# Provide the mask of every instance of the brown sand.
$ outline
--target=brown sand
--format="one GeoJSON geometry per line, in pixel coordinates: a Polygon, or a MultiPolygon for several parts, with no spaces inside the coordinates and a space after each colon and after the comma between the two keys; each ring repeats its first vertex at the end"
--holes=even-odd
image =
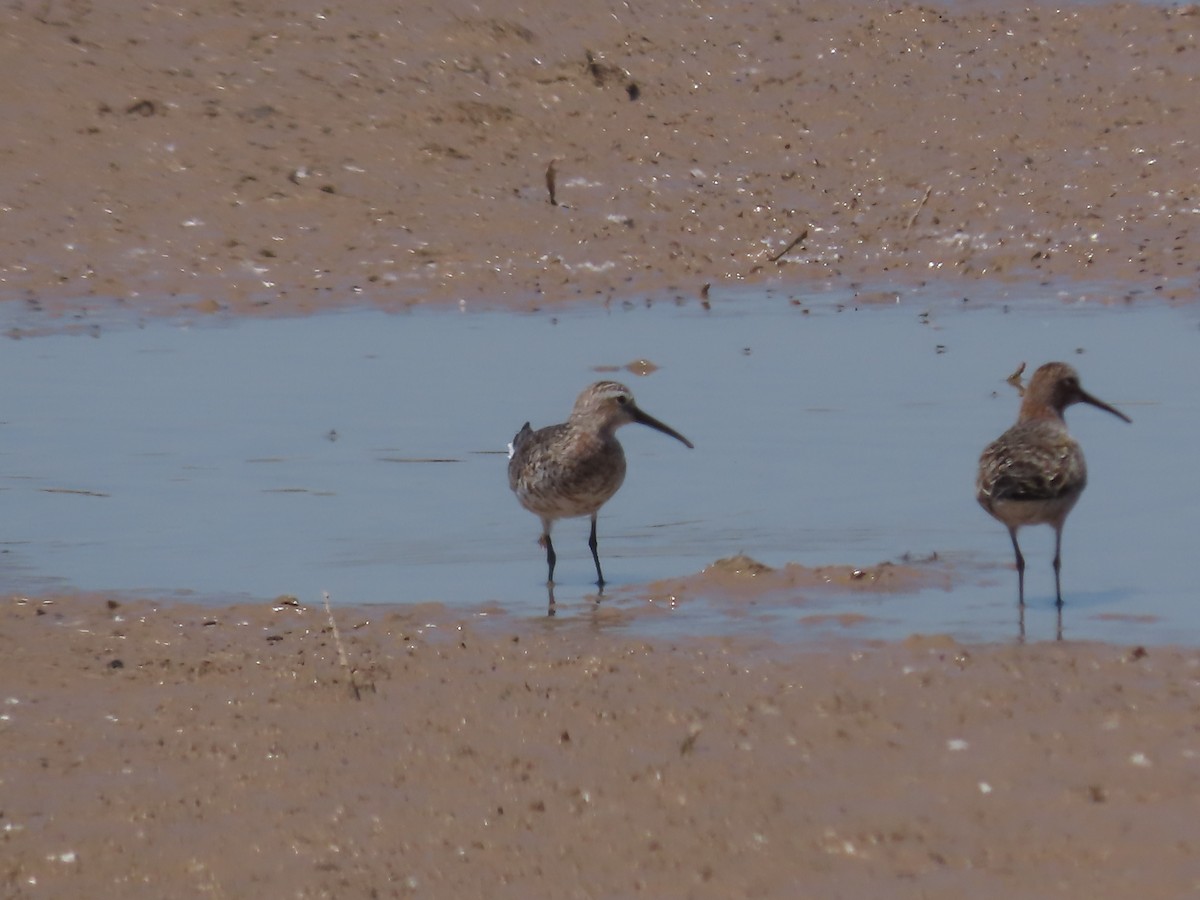
{"type": "Polygon", "coordinates": [[[0,82],[6,86],[4,138],[0,146],[0,291],[60,313],[94,309],[108,296],[141,311],[298,311],[365,302],[395,309],[418,303],[545,305],[575,299],[700,290],[776,278],[800,292],[827,283],[1033,277],[1136,280],[1140,292],[1196,296],[1200,155],[1198,11],[1133,4],[1004,10],[967,3],[947,7],[834,0],[788,3],[734,0],[716,5],[645,0],[583,4],[481,2],[329,3],[300,0],[282,7],[200,0],[181,6],[81,0],[18,0],[1,10],[0,82]],[[550,204],[546,173],[554,161],[556,206],[550,204]]]}
{"type": "MultiPolygon", "coordinates": [[[[532,306],[774,281],[800,294],[829,283],[872,289],[924,279],[1123,279],[1128,293],[1195,298],[1200,131],[1196,10],[1104,5],[1019,10],[832,2],[425,3],[160,4],[17,0],[0,11],[0,81],[6,86],[0,158],[0,297],[72,322],[112,306],[148,313],[302,311],[356,303],[532,306]]],[[[232,608],[6,599],[0,626],[0,894],[7,898],[208,897],[1175,897],[1200,891],[1195,799],[1200,795],[1200,653],[1068,644],[963,648],[938,637],[863,649],[795,652],[738,641],[648,642],[567,622],[459,626],[438,608],[338,612],[361,699],[354,700],[322,610],[232,608]]]]}
{"type": "Polygon", "coordinates": [[[0,790],[0,892],[6,897],[736,897],[1176,897],[1200,890],[1200,852],[1194,819],[1200,783],[1200,653],[1070,644],[967,648],[937,637],[851,652],[791,654],[737,642],[649,643],[548,620],[544,629],[463,626],[437,610],[337,611],[351,673],[341,666],[324,610],[293,607],[214,609],[79,599],[5,604],[0,622],[0,731],[5,749],[0,790]]]}

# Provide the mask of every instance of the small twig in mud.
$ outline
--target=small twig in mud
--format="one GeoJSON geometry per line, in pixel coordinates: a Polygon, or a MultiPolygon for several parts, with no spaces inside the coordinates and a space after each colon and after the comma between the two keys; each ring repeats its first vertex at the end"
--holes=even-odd
{"type": "Polygon", "coordinates": [[[930,197],[932,192],[932,186],[928,186],[917,208],[909,219],[905,229],[906,232],[911,229],[920,213],[926,204],[930,197]]]}
{"type": "Polygon", "coordinates": [[[1026,362],[1021,362],[1017,368],[1006,380],[1007,382],[1018,390],[1019,394],[1023,396],[1024,390],[1022,383],[1022,376],[1026,366],[1026,362]]]}
{"type": "Polygon", "coordinates": [[[332,632],[340,663],[347,670],[354,698],[360,700],[361,696],[354,670],[351,666],[335,620],[332,612],[329,591],[324,591],[323,598],[328,620],[332,632]]]}
{"type": "Polygon", "coordinates": [[[780,251],[768,260],[773,263],[778,261],[806,238],[808,234],[808,230],[806,227],[802,232],[780,251]]]}
{"type": "Polygon", "coordinates": [[[558,205],[556,197],[556,165],[557,159],[551,159],[546,169],[545,176],[545,180],[550,204],[556,206],[558,205]]]}

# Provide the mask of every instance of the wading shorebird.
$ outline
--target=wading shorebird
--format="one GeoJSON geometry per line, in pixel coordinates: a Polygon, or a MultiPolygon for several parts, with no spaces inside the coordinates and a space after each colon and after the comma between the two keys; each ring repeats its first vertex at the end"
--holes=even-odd
{"type": "Polygon", "coordinates": [[[601,590],[605,584],[597,551],[596,525],[598,510],[621,488],[626,472],[625,454],[614,433],[621,426],[636,422],[673,437],[692,449],[693,444],[676,431],[639,409],[629,388],[614,381],[600,381],[580,392],[568,421],[533,431],[527,421],[511,443],[508,471],[509,484],[522,506],[540,518],[543,527],[539,543],[545,548],[548,567],[548,584],[553,584],[556,557],[551,538],[552,523],[561,518],[590,516],[591,528],[589,542],[601,590]]]}
{"type": "Polygon", "coordinates": [[[1084,391],[1075,370],[1065,363],[1053,362],[1041,366],[1034,374],[1023,397],[1017,422],[982,452],[976,484],[976,497],[982,508],[1008,528],[1015,555],[1019,589],[1019,602],[1023,613],[1025,562],[1018,543],[1017,530],[1024,525],[1050,524],[1055,530],[1055,554],[1053,562],[1056,591],[1056,604],[1061,613],[1063,603],[1060,582],[1062,529],[1067,517],[1087,484],[1087,470],[1081,446],[1068,434],[1063,415],[1065,408],[1076,403],[1087,403],[1131,423],[1128,416],[1084,391]]]}

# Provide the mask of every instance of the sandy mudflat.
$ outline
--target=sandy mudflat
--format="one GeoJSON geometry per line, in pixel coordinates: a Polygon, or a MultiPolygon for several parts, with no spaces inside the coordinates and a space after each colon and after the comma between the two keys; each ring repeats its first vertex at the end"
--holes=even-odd
{"type": "MultiPolygon", "coordinates": [[[[541,307],[571,301],[684,294],[768,281],[795,291],[940,278],[1113,280],[1113,299],[1141,294],[1196,299],[1200,126],[1196,10],[1127,5],[1021,9],[870,3],[417,3],[167,4],[38,0],[0,9],[0,80],[6,85],[0,157],[0,297],[63,323],[124,307],[139,314],[295,313],[350,304],[541,307]]],[[[618,629],[531,619],[463,627],[442,609],[339,610],[357,700],[321,609],[206,608],[93,598],[4,598],[0,618],[0,895],[17,898],[142,897],[1176,897],[1200,892],[1200,652],[1068,643],[966,647],[935,637],[861,650],[796,650],[734,641],[641,641],[618,629]]]]}
{"type": "Polygon", "coordinates": [[[585,4],[481,2],[330,3],[302,0],[280,7],[197,0],[183,7],[118,0],[101,6],[82,0],[20,0],[0,10],[0,79],[7,87],[0,159],[0,291],[54,311],[96,309],[110,297],[137,311],[299,311],[353,303],[397,308],[420,303],[543,305],[572,300],[700,291],[779,278],[800,292],[816,285],[1039,276],[1136,281],[1137,291],[1195,297],[1200,116],[1193,115],[1200,63],[1197,8],[1094,4],[1002,10],[995,4],[936,5],[738,0],[716,4],[649,1],[585,4]],[[550,201],[546,173],[554,160],[555,206],[550,201]]]}
{"type": "Polygon", "coordinates": [[[464,627],[436,608],[336,612],[352,674],[341,666],[324,610],[291,607],[215,609],[80,599],[5,604],[0,622],[0,730],[4,744],[0,849],[4,896],[457,897],[1176,897],[1200,890],[1195,801],[1200,785],[1200,653],[1075,644],[967,647],[936,637],[856,651],[793,653],[731,642],[649,643],[578,625],[464,627]]]}

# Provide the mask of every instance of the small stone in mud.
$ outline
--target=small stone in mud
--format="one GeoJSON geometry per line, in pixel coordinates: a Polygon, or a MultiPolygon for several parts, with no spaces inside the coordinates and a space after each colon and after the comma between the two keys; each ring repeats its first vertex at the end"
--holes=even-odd
{"type": "Polygon", "coordinates": [[[638,359],[629,363],[624,367],[630,372],[639,376],[646,376],[658,370],[659,367],[651,361],[644,359],[638,359]]]}
{"type": "Polygon", "coordinates": [[[108,665],[110,669],[120,669],[124,668],[124,662],[120,659],[112,659],[108,665]]]}
{"type": "Polygon", "coordinates": [[[680,755],[683,756],[687,755],[693,751],[702,728],[698,723],[692,723],[688,729],[688,734],[681,743],[680,748],[680,755]]]}
{"type": "Polygon", "coordinates": [[[158,105],[153,101],[144,99],[134,102],[125,109],[126,114],[135,114],[147,117],[158,114],[158,105]]]}
{"type": "Polygon", "coordinates": [[[612,81],[628,80],[628,73],[619,66],[609,63],[598,57],[589,49],[585,53],[588,72],[592,75],[595,85],[602,87],[612,81]]]}

